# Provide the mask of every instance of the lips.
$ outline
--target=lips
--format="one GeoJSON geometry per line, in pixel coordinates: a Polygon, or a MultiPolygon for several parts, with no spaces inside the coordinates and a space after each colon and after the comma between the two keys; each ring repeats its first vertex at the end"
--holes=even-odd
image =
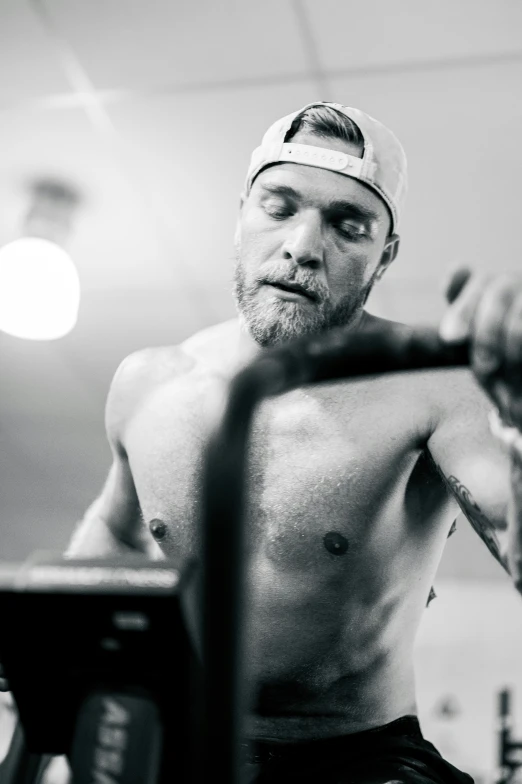
{"type": "Polygon", "coordinates": [[[316,295],[303,286],[298,283],[284,280],[273,281],[267,280],[264,283],[282,290],[300,294],[313,301],[317,299],[316,295]]]}

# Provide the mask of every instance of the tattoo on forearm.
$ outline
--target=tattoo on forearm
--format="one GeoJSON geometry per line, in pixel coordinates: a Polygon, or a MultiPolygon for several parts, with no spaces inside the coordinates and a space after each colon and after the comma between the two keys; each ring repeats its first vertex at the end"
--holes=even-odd
{"type": "Polygon", "coordinates": [[[506,570],[509,571],[507,560],[500,552],[500,547],[493,523],[486,517],[474,499],[471,493],[455,476],[451,475],[446,479],[457,500],[461,509],[475,530],[485,543],[488,548],[493,555],[506,570]]]}

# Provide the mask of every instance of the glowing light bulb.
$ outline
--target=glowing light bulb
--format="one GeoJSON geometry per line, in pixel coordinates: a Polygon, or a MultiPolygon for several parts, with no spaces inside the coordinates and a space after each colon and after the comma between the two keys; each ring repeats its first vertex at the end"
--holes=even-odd
{"type": "Polygon", "coordinates": [[[55,243],[39,237],[23,237],[0,248],[0,330],[17,337],[33,340],[53,340],[64,336],[72,330],[77,321],[80,299],[80,283],[77,271],[69,255],[55,243]]]}

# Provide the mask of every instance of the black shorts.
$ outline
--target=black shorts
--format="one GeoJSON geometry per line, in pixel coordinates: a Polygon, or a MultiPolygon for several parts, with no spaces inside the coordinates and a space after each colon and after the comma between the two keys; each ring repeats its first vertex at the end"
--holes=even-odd
{"type": "Polygon", "coordinates": [[[418,719],[414,716],[407,715],[381,727],[340,737],[287,744],[262,741],[243,745],[243,773],[242,784],[297,782],[301,784],[384,784],[388,782],[410,784],[473,784],[473,779],[444,760],[434,746],[423,738],[418,719]]]}

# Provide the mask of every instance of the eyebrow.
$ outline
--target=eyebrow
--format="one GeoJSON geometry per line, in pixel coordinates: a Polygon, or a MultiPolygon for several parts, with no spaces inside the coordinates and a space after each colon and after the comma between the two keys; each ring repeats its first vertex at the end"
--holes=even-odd
{"type": "MultiPolygon", "coordinates": [[[[380,217],[371,209],[351,201],[343,200],[331,200],[327,205],[325,209],[330,212],[339,213],[347,213],[363,221],[370,222],[381,222],[380,217]]],[[[285,196],[299,201],[302,199],[302,195],[292,187],[287,185],[272,183],[262,183],[261,188],[265,191],[277,195],[285,196]]]]}

